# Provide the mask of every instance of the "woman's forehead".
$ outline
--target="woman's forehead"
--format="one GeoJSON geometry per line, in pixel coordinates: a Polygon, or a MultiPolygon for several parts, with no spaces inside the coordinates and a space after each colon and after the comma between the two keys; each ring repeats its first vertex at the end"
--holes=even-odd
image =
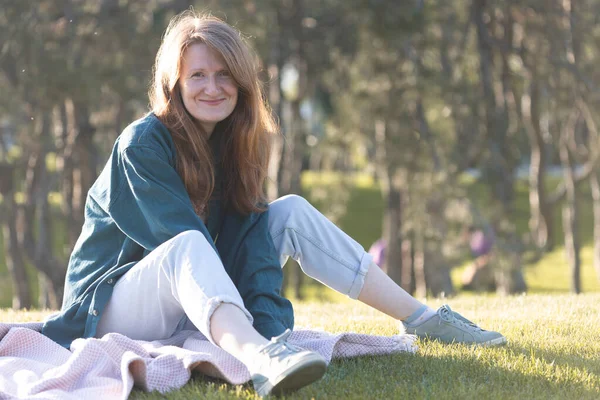
{"type": "Polygon", "coordinates": [[[194,43],[187,47],[183,55],[183,68],[186,70],[195,70],[218,71],[226,68],[226,64],[220,53],[203,43],[194,43]]]}

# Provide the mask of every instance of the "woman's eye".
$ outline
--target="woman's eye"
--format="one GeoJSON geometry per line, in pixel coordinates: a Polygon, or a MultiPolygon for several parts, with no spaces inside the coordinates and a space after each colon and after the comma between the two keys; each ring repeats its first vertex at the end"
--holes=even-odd
{"type": "Polygon", "coordinates": [[[229,77],[230,75],[229,71],[220,71],[219,74],[220,76],[225,77],[229,77]]]}
{"type": "Polygon", "coordinates": [[[192,74],[192,77],[204,77],[204,74],[201,72],[196,72],[192,74]]]}

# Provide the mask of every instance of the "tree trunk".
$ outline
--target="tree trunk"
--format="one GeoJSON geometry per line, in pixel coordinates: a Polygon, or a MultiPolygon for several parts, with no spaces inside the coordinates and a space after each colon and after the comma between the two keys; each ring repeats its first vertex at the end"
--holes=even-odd
{"type": "Polygon", "coordinates": [[[549,251],[553,248],[553,229],[551,206],[548,202],[544,181],[546,166],[546,154],[544,150],[544,143],[541,126],[541,118],[539,106],[539,91],[537,74],[534,65],[532,67],[529,108],[522,112],[525,127],[529,137],[530,147],[529,192],[530,216],[529,225],[533,240],[538,248],[543,248],[549,251]]]}
{"type": "Polygon", "coordinates": [[[599,282],[600,280],[600,184],[597,171],[591,175],[590,180],[591,191],[593,202],[594,224],[593,234],[594,236],[594,240],[593,259],[594,266],[599,282]]]}
{"type": "Polygon", "coordinates": [[[63,102],[60,106],[60,121],[62,130],[60,144],[60,149],[57,151],[62,181],[61,189],[62,199],[61,209],[66,223],[69,250],[73,248],[80,232],[81,228],[80,221],[76,218],[73,201],[74,201],[74,163],[76,132],[74,125],[74,121],[70,120],[73,114],[72,109],[73,105],[70,100],[63,102]]]}
{"type": "Polygon", "coordinates": [[[304,150],[306,141],[302,122],[300,114],[300,101],[293,101],[289,103],[291,116],[289,123],[290,128],[286,135],[286,142],[287,146],[284,156],[285,167],[281,190],[285,194],[293,193],[302,195],[301,178],[304,150]]]}
{"type": "Polygon", "coordinates": [[[415,286],[415,296],[418,298],[425,298],[427,294],[426,265],[425,267],[426,259],[425,245],[424,240],[423,233],[418,230],[415,233],[414,245],[415,249],[414,264],[415,286]]]}
{"type": "MultiPolygon", "coordinates": [[[[303,159],[306,145],[305,134],[300,111],[300,105],[306,93],[307,71],[304,50],[304,37],[302,23],[304,16],[304,0],[292,0],[277,11],[279,24],[285,37],[289,37],[288,45],[292,48],[288,57],[281,57],[282,47],[278,45],[279,57],[282,67],[285,61],[295,67],[298,73],[297,92],[294,98],[289,98],[283,104],[287,108],[283,108],[280,117],[283,122],[285,136],[283,140],[283,163],[280,163],[279,174],[281,175],[278,195],[291,193],[302,195],[301,179],[303,159]]],[[[293,286],[297,298],[302,299],[301,289],[304,279],[304,275],[298,266],[293,263],[293,267],[289,268],[290,282],[293,286]]],[[[274,152],[278,150],[279,143],[275,142],[274,152]]],[[[284,99],[280,97],[280,102],[284,99]]],[[[273,164],[272,169],[276,169],[273,164]]]]}
{"type": "MultiPolygon", "coordinates": [[[[286,106],[291,115],[289,118],[285,118],[284,124],[286,135],[284,143],[285,149],[283,155],[283,164],[281,170],[281,177],[279,191],[278,195],[291,194],[295,194],[302,195],[302,191],[300,178],[302,169],[301,148],[299,141],[300,132],[296,129],[299,124],[295,120],[297,115],[292,109],[294,104],[287,102],[286,106]]],[[[301,290],[304,280],[304,275],[299,266],[295,261],[291,260],[287,265],[286,270],[286,278],[284,288],[291,284],[297,299],[302,299],[303,297],[301,290]]]]}
{"type": "Polygon", "coordinates": [[[451,296],[454,292],[454,288],[450,274],[450,267],[443,250],[443,242],[448,235],[448,227],[445,216],[446,208],[446,200],[445,196],[441,196],[433,195],[427,202],[426,210],[429,215],[427,220],[432,222],[426,222],[426,229],[433,232],[432,237],[425,237],[424,244],[424,253],[426,265],[424,273],[426,281],[426,288],[428,294],[436,297],[441,296],[451,296]]]}
{"type": "Polygon", "coordinates": [[[492,39],[486,25],[486,17],[485,12],[486,0],[474,0],[472,4],[472,17],[476,26],[477,38],[477,44],[479,52],[479,64],[481,84],[483,89],[483,101],[485,109],[485,123],[489,146],[489,159],[487,169],[490,178],[489,182],[495,199],[499,201],[502,206],[502,210],[505,215],[510,215],[512,210],[512,202],[514,195],[513,175],[506,156],[508,115],[501,101],[497,101],[494,89],[492,39]]]}
{"type": "Polygon", "coordinates": [[[300,111],[300,106],[306,95],[307,88],[307,67],[305,57],[305,41],[302,23],[304,15],[304,0],[292,0],[280,16],[281,23],[289,36],[291,51],[285,62],[295,68],[298,75],[296,93],[287,98],[286,104],[289,108],[280,116],[284,119],[285,135],[285,142],[284,161],[280,191],[284,193],[302,193],[301,184],[301,177],[303,158],[306,146],[305,130],[300,111]]]}
{"type": "Polygon", "coordinates": [[[0,204],[2,229],[4,245],[4,251],[6,264],[12,283],[13,292],[12,303],[12,308],[15,309],[31,308],[32,304],[28,277],[26,271],[25,263],[22,252],[18,240],[16,206],[14,196],[15,193],[13,183],[14,166],[9,165],[0,165],[2,180],[2,184],[0,188],[3,199],[3,204],[0,204]]]}
{"type": "Polygon", "coordinates": [[[38,272],[38,286],[39,290],[37,307],[40,309],[57,309],[58,305],[53,304],[52,288],[51,283],[43,273],[38,272]]]}
{"type": "Polygon", "coordinates": [[[40,281],[40,289],[45,288],[46,293],[42,289],[40,292],[40,296],[44,296],[47,300],[45,306],[54,309],[58,309],[62,300],[62,295],[64,283],[64,276],[65,268],[56,260],[52,241],[53,229],[52,217],[49,203],[48,202],[48,195],[50,190],[48,172],[45,167],[45,162],[43,167],[40,171],[42,174],[40,181],[40,193],[36,200],[37,204],[37,213],[36,224],[38,233],[36,243],[35,260],[36,258],[36,266],[47,279],[40,281]],[[48,265],[42,267],[45,262],[48,265]]]}
{"type": "Polygon", "coordinates": [[[402,288],[409,293],[413,293],[416,289],[415,279],[414,277],[415,273],[413,260],[414,248],[412,244],[413,241],[408,239],[409,238],[404,238],[402,242],[402,261],[401,280],[402,288]]]}
{"type": "Polygon", "coordinates": [[[577,195],[575,185],[573,167],[573,162],[569,152],[567,141],[575,127],[575,121],[569,121],[566,125],[560,145],[559,153],[561,162],[563,169],[563,174],[566,191],[566,201],[563,207],[563,227],[565,238],[565,248],[567,257],[571,271],[571,291],[574,293],[581,293],[580,262],[580,245],[578,235],[577,218],[578,220],[577,195]]]}
{"type": "Polygon", "coordinates": [[[83,103],[74,103],[74,116],[77,132],[75,144],[76,152],[76,162],[74,180],[74,188],[73,192],[74,198],[74,213],[80,230],[83,223],[84,213],[84,208],[88,192],[97,176],[96,169],[96,149],[93,142],[93,136],[95,132],[95,128],[90,124],[90,113],[87,104],[83,103]]]}
{"type": "MultiPolygon", "coordinates": [[[[275,17],[277,29],[279,34],[271,35],[270,62],[268,69],[268,94],[269,102],[275,115],[280,122],[282,119],[283,95],[281,85],[281,72],[283,67],[284,49],[284,41],[281,35],[284,23],[281,8],[277,8],[275,17]]],[[[284,149],[284,142],[283,131],[273,137],[268,169],[267,195],[270,200],[276,200],[279,196],[280,172],[282,165],[282,161],[284,149]]]]}
{"type": "MultiPolygon", "coordinates": [[[[494,79],[494,48],[492,44],[498,39],[494,35],[493,29],[494,9],[486,13],[487,0],[473,0],[471,13],[477,34],[477,45],[479,52],[479,62],[480,78],[483,91],[483,103],[485,111],[485,124],[488,141],[489,160],[486,166],[486,172],[489,176],[489,181],[494,199],[500,203],[502,213],[498,217],[506,221],[510,221],[510,217],[513,213],[514,187],[514,163],[510,153],[508,99],[508,95],[510,91],[510,72],[507,55],[502,53],[501,76],[501,90],[495,90],[498,86],[494,79]]],[[[521,270],[516,268],[504,271],[499,271],[500,274],[511,274],[503,279],[513,282],[513,277],[524,281],[521,270]]],[[[512,46],[512,35],[513,23],[504,23],[503,35],[507,45],[512,46]]],[[[514,226],[509,228],[507,234],[514,235],[514,226]]]]}
{"type": "MultiPolygon", "coordinates": [[[[403,254],[402,250],[403,246],[402,229],[402,207],[403,195],[398,184],[396,175],[397,173],[394,161],[388,154],[387,143],[387,127],[385,121],[381,120],[377,120],[374,127],[376,143],[376,157],[377,171],[385,204],[383,215],[382,238],[386,246],[386,253],[383,264],[380,266],[397,284],[402,286],[403,264],[403,254]]],[[[411,269],[411,264],[406,268],[411,269]]]]}
{"type": "Polygon", "coordinates": [[[25,187],[26,200],[22,209],[23,231],[21,246],[25,249],[27,255],[33,265],[48,278],[50,306],[56,308],[61,304],[64,281],[64,266],[55,258],[51,240],[52,234],[52,222],[48,200],[48,196],[50,189],[50,181],[45,161],[51,143],[50,130],[51,122],[50,113],[42,113],[41,122],[39,127],[38,148],[34,149],[29,159],[25,187]]]}
{"type": "Polygon", "coordinates": [[[526,293],[527,287],[522,271],[521,242],[516,232],[509,232],[504,238],[501,244],[499,240],[491,261],[496,264],[495,275],[496,292],[502,295],[526,293]]]}
{"type": "MultiPolygon", "coordinates": [[[[280,176],[280,172],[282,165],[284,146],[284,139],[282,134],[280,133],[274,135],[271,144],[271,151],[268,168],[268,174],[269,178],[267,184],[267,195],[270,200],[274,200],[278,198],[280,192],[279,188],[280,176]]],[[[275,104],[271,99],[271,104],[274,105],[274,109],[277,110],[277,115],[280,119],[281,112],[279,99],[275,104]]],[[[269,71],[276,71],[278,77],[279,69],[270,67],[269,71]]],[[[274,85],[279,86],[279,77],[274,85]]]]}
{"type": "Polygon", "coordinates": [[[551,206],[548,202],[547,194],[544,183],[547,161],[541,125],[540,92],[540,79],[535,59],[538,46],[534,38],[530,39],[533,43],[528,45],[526,38],[521,38],[520,56],[524,66],[529,73],[528,77],[529,85],[523,85],[528,88],[528,92],[525,88],[521,94],[518,89],[520,85],[516,85],[511,78],[511,93],[516,105],[515,109],[520,122],[528,136],[530,147],[529,190],[529,198],[530,212],[529,227],[532,240],[538,249],[552,250],[553,246],[552,217],[551,206]]]}
{"type": "Polygon", "coordinates": [[[62,212],[66,220],[69,248],[72,249],[80,233],[84,217],[84,207],[88,191],[96,178],[96,165],[97,151],[93,142],[94,129],[89,120],[89,111],[86,105],[82,103],[76,103],[69,99],[60,105],[60,122],[62,130],[60,145],[58,151],[60,169],[62,173],[62,212]]]}
{"type": "MultiPolygon", "coordinates": [[[[382,267],[385,272],[399,285],[403,286],[402,278],[403,270],[402,259],[403,261],[402,250],[402,193],[392,182],[386,196],[386,207],[384,211],[383,236],[384,243],[387,245],[384,265],[382,267]]],[[[418,256],[416,247],[415,249],[415,263],[418,256]]]]}

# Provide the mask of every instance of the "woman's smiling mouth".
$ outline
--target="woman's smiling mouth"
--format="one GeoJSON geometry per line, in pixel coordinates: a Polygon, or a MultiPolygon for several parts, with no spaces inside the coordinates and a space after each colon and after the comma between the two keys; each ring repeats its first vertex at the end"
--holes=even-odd
{"type": "Polygon", "coordinates": [[[215,106],[220,104],[226,100],[224,99],[217,99],[213,100],[198,100],[203,103],[211,106],[215,106]]]}

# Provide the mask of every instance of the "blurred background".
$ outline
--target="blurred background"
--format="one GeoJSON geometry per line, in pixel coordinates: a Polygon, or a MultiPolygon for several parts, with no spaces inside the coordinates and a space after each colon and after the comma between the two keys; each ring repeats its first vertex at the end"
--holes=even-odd
{"type": "MultiPolygon", "coordinates": [[[[67,259],[81,229],[86,193],[106,161],[113,142],[125,126],[148,111],[147,91],[153,62],[164,29],[172,15],[191,7],[214,14],[241,30],[257,51],[266,95],[283,129],[273,149],[268,192],[271,199],[290,193],[301,194],[370,251],[393,279],[417,296],[449,296],[464,291],[500,293],[600,291],[600,214],[599,145],[600,47],[600,0],[459,0],[455,1],[341,0],[0,0],[0,308],[60,307],[67,259]]],[[[286,293],[294,298],[327,297],[325,289],[301,276],[297,264],[286,267],[286,293]]]]}

